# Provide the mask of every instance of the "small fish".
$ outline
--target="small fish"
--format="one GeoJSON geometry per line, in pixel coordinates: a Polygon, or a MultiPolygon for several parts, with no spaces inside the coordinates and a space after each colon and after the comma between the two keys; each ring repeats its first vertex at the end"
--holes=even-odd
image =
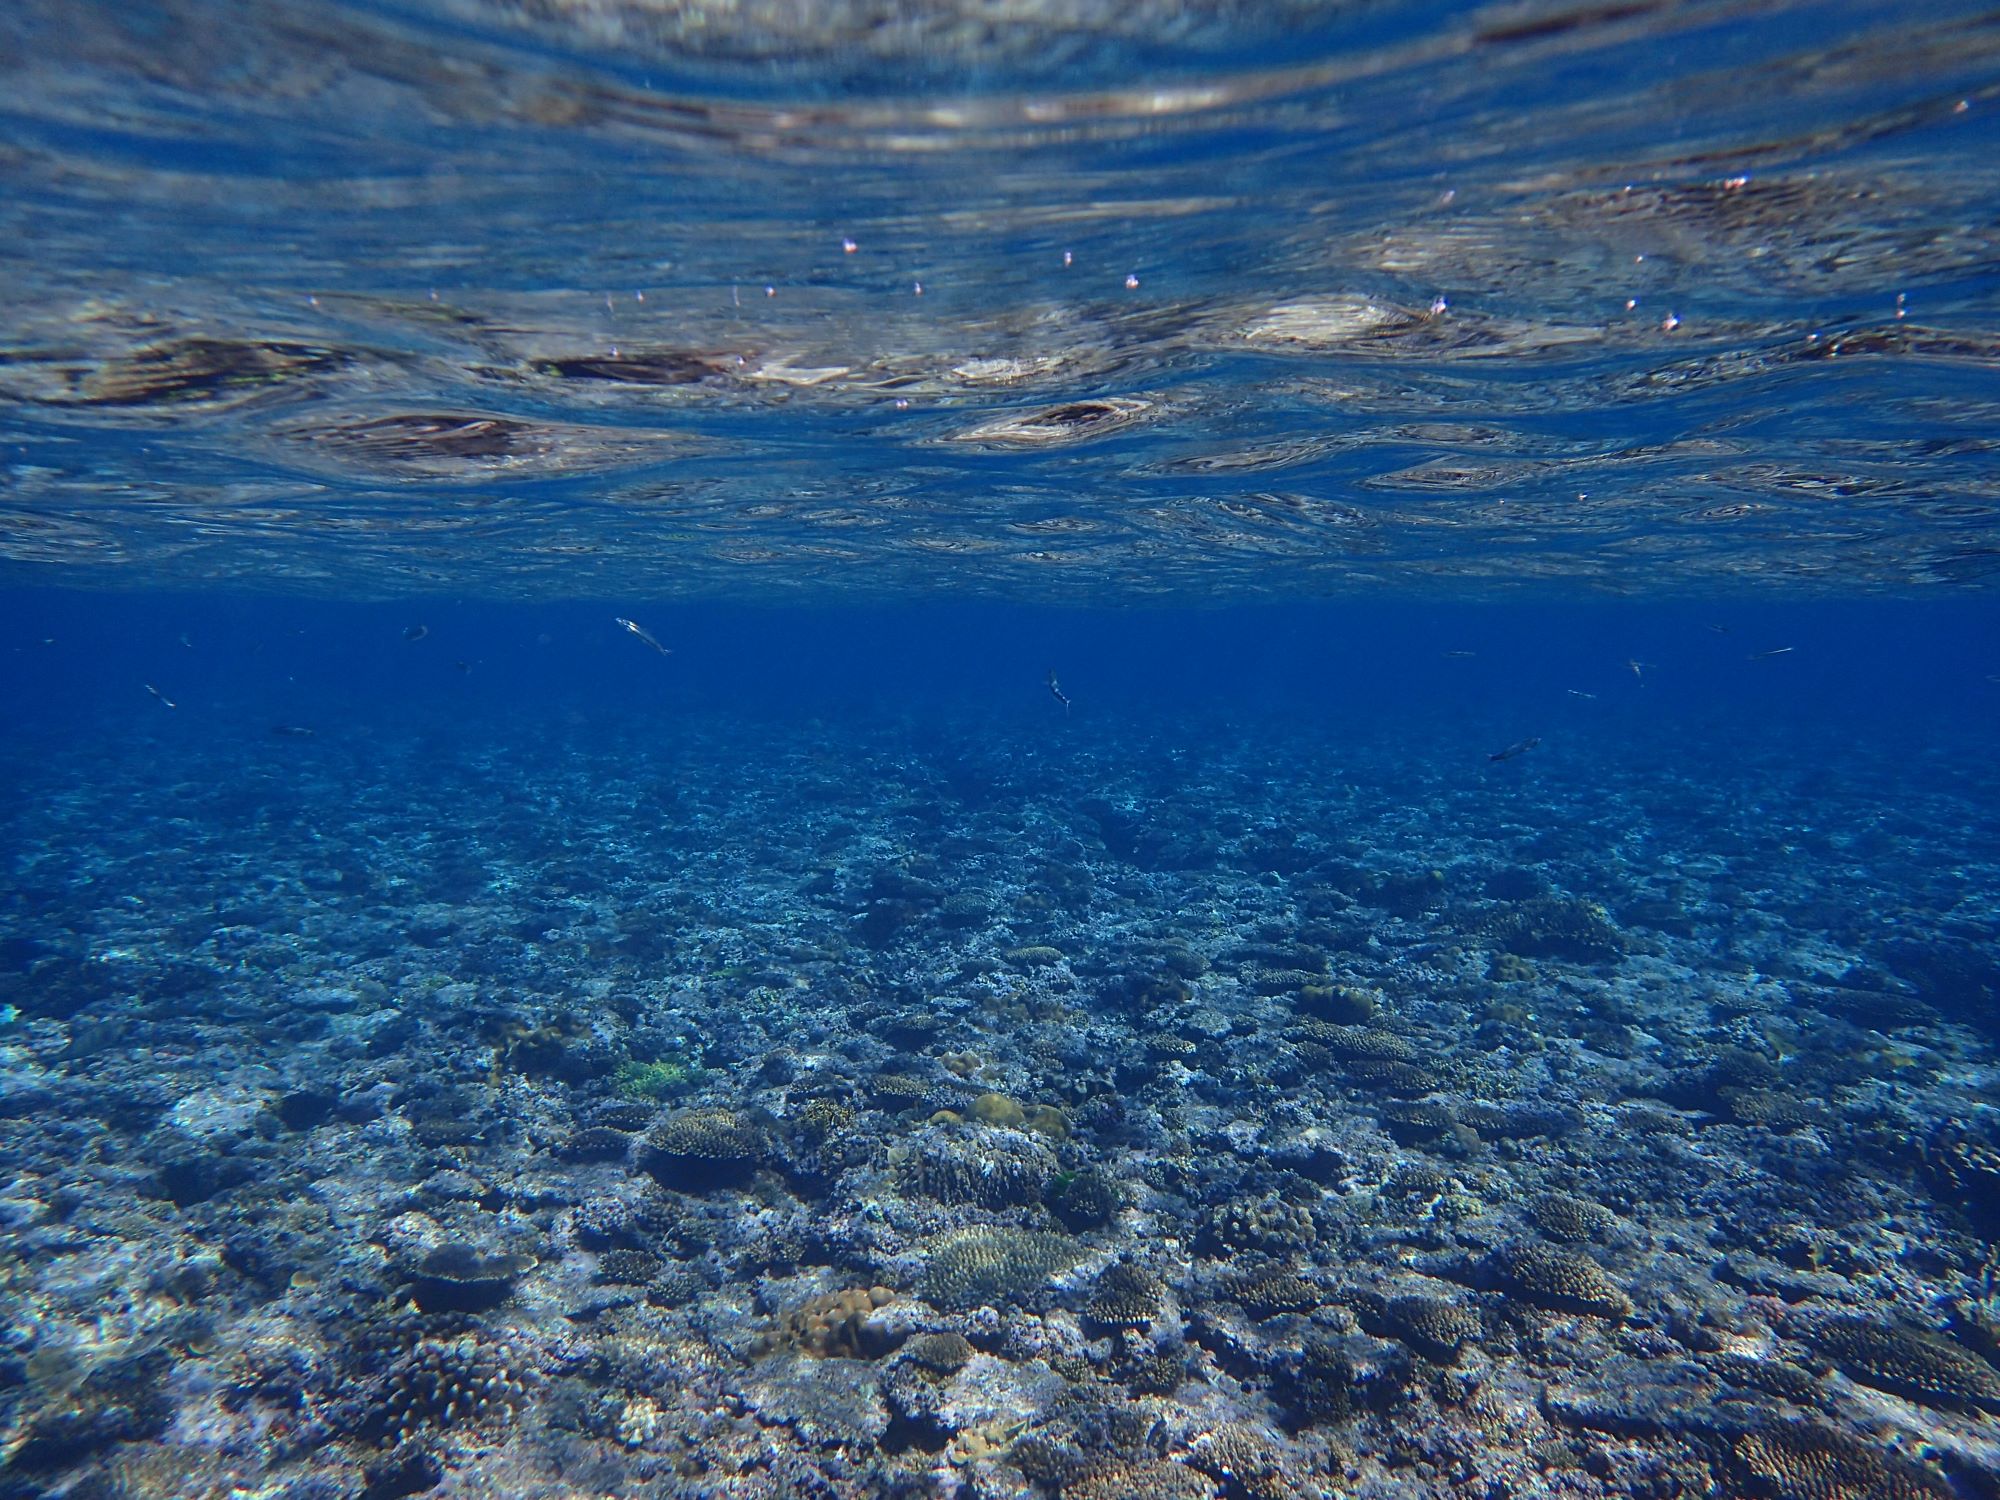
{"type": "Polygon", "coordinates": [[[1767,649],[1766,650],[1750,654],[1746,659],[1752,661],[1767,659],[1792,652],[1795,648],[1789,646],[1767,649]]]}
{"type": "Polygon", "coordinates": [[[1717,623],[1710,623],[1707,628],[1713,633],[1722,634],[1729,634],[1729,628],[1725,625],[1717,623]]]}
{"type": "Polygon", "coordinates": [[[1442,651],[1441,655],[1447,659],[1473,659],[1476,655],[1475,651],[1460,649],[1442,651]]]}
{"type": "Polygon", "coordinates": [[[1570,696],[1593,701],[1597,698],[1596,694],[1582,690],[1572,689],[1568,689],[1567,691],[1570,696]]]}
{"type": "Polygon", "coordinates": [[[1494,762],[1510,760],[1538,747],[1541,742],[1539,737],[1529,737],[1508,746],[1499,751],[1489,754],[1488,760],[1494,762]]]}
{"type": "Polygon", "coordinates": [[[295,739],[307,739],[316,737],[316,732],[312,727],[288,724],[277,724],[272,726],[269,732],[273,737],[295,739]]]}
{"type": "Polygon", "coordinates": [[[1066,716],[1071,710],[1071,700],[1061,688],[1055,671],[1051,669],[1047,675],[1047,685],[1052,696],[1063,706],[1066,716]]]}
{"type": "Polygon", "coordinates": [[[176,709],[178,705],[163,694],[157,687],[150,683],[143,684],[146,691],[168,709],[176,709]]]}
{"type": "Polygon", "coordinates": [[[623,617],[615,617],[615,623],[634,636],[646,645],[664,657],[672,652],[647,630],[633,620],[623,617]]]}
{"type": "Polygon", "coordinates": [[[1629,659],[1625,664],[1642,686],[1643,684],[1643,669],[1646,664],[1636,659],[1629,659]]]}
{"type": "Polygon", "coordinates": [[[417,624],[406,627],[402,634],[405,641],[414,643],[427,637],[430,632],[428,625],[417,624]]]}

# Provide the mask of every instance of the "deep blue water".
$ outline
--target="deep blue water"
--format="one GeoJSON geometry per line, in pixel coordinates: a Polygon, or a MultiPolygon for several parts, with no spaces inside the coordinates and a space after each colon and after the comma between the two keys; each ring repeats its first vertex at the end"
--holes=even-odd
{"type": "Polygon", "coordinates": [[[1688,724],[1737,722],[1798,743],[1802,758],[1836,760],[1846,739],[1890,746],[1918,732],[1977,745],[2000,724],[2000,612],[1988,601],[1825,601],[1757,605],[1728,600],[1524,605],[1379,601],[1180,609],[1066,609],[947,603],[792,609],[600,600],[522,606],[440,598],[361,604],[188,594],[109,596],[24,589],[4,600],[4,693],[21,732],[102,721],[199,737],[210,718],[361,727],[468,717],[483,724],[561,715],[650,720],[673,712],[910,717],[989,716],[1059,735],[1067,723],[1286,714],[1324,734],[1391,734],[1401,719],[1458,720],[1473,734],[1509,727],[1587,743],[1602,726],[1670,735],[1688,724]],[[614,622],[634,614],[672,653],[661,658],[614,622]],[[172,698],[184,718],[167,720],[148,682],[172,698]],[[1067,713],[1045,686],[1052,670],[1073,702],[1067,713]]]}

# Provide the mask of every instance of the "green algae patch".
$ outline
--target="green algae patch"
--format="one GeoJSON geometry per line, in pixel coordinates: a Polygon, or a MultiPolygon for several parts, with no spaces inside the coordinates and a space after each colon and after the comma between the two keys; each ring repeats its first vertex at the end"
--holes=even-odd
{"type": "Polygon", "coordinates": [[[646,1062],[628,1060],[620,1064],[613,1076],[613,1086],[619,1094],[628,1099],[661,1100],[683,1091],[699,1081],[701,1073],[700,1065],[677,1059],[662,1059],[646,1062]]]}

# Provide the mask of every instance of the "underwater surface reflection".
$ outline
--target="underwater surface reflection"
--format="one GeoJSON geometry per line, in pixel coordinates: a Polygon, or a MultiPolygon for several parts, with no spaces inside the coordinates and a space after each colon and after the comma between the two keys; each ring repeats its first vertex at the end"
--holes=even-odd
{"type": "Polygon", "coordinates": [[[1975,6],[1834,4],[1074,6],[497,3],[72,6],[45,0],[2,17],[0,387],[12,457],[0,547],[21,569],[86,580],[267,581],[291,590],[816,597],[935,590],[1022,599],[1208,598],[1412,588],[1915,587],[1980,581],[1993,567],[1995,33],[1975,6]]]}

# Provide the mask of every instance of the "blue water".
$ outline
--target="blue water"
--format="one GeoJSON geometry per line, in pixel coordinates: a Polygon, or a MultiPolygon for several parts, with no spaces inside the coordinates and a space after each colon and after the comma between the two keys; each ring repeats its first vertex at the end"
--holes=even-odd
{"type": "Polygon", "coordinates": [[[1918,733],[1980,753],[2000,714],[2000,614],[1988,599],[1749,602],[1730,599],[1509,604],[1380,600],[1183,609],[1059,609],[933,601],[808,609],[603,599],[534,606],[441,597],[366,604],[206,594],[107,595],[22,589],[5,600],[5,683],[18,730],[61,733],[84,721],[118,723],[131,732],[197,733],[208,714],[334,728],[435,720],[646,719],[682,712],[783,717],[845,712],[926,719],[971,712],[1058,737],[1075,722],[1143,722],[1175,715],[1285,714],[1326,734],[1392,734],[1406,716],[1459,722],[1471,736],[1513,726],[1588,743],[1602,731],[1731,722],[1799,740],[1810,757],[1835,759],[1842,741],[1909,746],[1918,733]],[[615,623],[632,610],[672,654],[661,658],[615,623]],[[146,683],[164,691],[195,723],[166,719],[146,683]],[[1073,700],[1067,714],[1046,689],[1051,670],[1073,700]]]}
{"type": "Polygon", "coordinates": [[[1186,4],[710,6],[595,0],[30,2],[0,17],[0,1500],[43,1496],[1224,1497],[1983,1497],[2000,1485],[2000,603],[1995,603],[2000,157],[1994,20],[1968,4],[1186,4]]]}

